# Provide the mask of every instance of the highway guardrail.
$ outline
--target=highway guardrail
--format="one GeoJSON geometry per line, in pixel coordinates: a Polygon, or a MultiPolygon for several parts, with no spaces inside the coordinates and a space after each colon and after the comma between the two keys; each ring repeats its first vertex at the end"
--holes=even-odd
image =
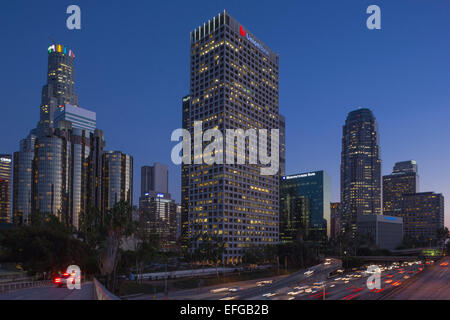
{"type": "Polygon", "coordinates": [[[119,298],[106,289],[96,278],[93,278],[93,282],[94,284],[93,288],[94,292],[94,299],[97,300],[120,300],[120,298],[119,298]]]}

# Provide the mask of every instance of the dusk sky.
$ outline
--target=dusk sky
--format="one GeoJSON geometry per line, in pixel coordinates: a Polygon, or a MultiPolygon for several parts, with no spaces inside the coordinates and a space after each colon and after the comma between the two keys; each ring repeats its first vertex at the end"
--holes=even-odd
{"type": "Polygon", "coordinates": [[[371,108],[379,124],[380,142],[383,174],[390,173],[395,162],[414,159],[419,165],[420,191],[433,191],[444,194],[446,207],[446,226],[450,224],[450,0],[403,0],[389,1],[341,0],[265,1],[213,1],[76,1],[3,1],[0,13],[0,26],[2,42],[0,65],[1,110],[0,153],[12,153],[18,150],[19,143],[38,122],[41,90],[46,81],[47,49],[53,40],[75,51],[76,86],[80,107],[97,112],[97,127],[104,131],[108,150],[119,150],[134,156],[134,197],[136,205],[140,189],[140,167],[158,162],[168,164],[170,172],[170,191],[176,199],[180,200],[180,168],[171,163],[170,154],[174,144],[170,140],[171,132],[181,126],[181,98],[189,93],[189,32],[225,9],[243,25],[280,56],[280,112],[287,117],[287,174],[324,169],[332,179],[332,201],[339,201],[339,183],[342,128],[348,112],[361,107],[371,108]],[[381,7],[382,30],[368,30],[366,26],[366,8],[373,3],[381,7]],[[81,30],[67,30],[66,25],[66,9],[71,3],[81,7],[81,30]]]}

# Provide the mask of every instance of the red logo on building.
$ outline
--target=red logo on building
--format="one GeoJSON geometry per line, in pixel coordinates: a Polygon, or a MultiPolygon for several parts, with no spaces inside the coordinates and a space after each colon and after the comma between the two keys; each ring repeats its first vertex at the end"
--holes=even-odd
{"type": "Polygon", "coordinates": [[[245,31],[241,25],[240,27],[240,34],[244,37],[245,37],[245,33],[246,35],[245,31]]]}

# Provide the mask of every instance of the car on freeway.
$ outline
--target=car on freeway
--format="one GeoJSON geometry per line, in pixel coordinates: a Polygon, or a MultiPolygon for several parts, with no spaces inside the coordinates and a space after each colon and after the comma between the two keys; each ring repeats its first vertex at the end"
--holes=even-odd
{"type": "Polygon", "coordinates": [[[240,290],[240,287],[235,287],[237,288],[231,288],[230,287],[229,292],[236,292],[240,290]]]}
{"type": "Polygon", "coordinates": [[[309,276],[310,276],[315,272],[313,270],[309,270],[305,272],[304,275],[309,276]]]}
{"type": "Polygon", "coordinates": [[[443,262],[439,265],[442,267],[446,267],[450,264],[447,262],[443,262]]]}
{"type": "Polygon", "coordinates": [[[60,274],[55,277],[54,277],[53,281],[55,285],[60,288],[67,285],[69,281],[72,281],[72,284],[75,284],[75,277],[72,277],[71,274],[67,273],[62,273],[64,274],[60,274]]]}

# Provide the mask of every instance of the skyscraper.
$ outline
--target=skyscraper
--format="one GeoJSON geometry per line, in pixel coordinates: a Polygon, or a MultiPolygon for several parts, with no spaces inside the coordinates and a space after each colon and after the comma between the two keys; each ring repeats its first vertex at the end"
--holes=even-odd
{"type": "MultiPolygon", "coordinates": [[[[183,119],[190,123],[184,124],[193,136],[193,121],[201,121],[204,129],[216,128],[223,133],[228,129],[279,129],[278,56],[232,17],[224,11],[191,32],[190,52],[191,58],[189,116],[183,119]]],[[[267,176],[260,175],[260,165],[212,164],[193,164],[188,167],[189,173],[185,172],[182,180],[184,192],[183,202],[187,205],[188,222],[187,237],[201,241],[217,237],[222,238],[227,246],[223,257],[224,263],[236,263],[241,261],[245,248],[278,243],[278,229],[279,175],[267,176]]],[[[278,143],[275,147],[279,149],[278,143]]]]}
{"type": "Polygon", "coordinates": [[[330,208],[331,188],[329,176],[323,171],[317,171],[293,175],[283,176],[280,185],[280,242],[293,242],[300,234],[304,240],[319,241],[324,241],[330,232],[330,208]]]}
{"type": "Polygon", "coordinates": [[[340,202],[336,202],[338,203],[331,203],[330,206],[330,214],[331,218],[330,229],[330,238],[335,240],[338,236],[340,232],[341,228],[341,206],[340,202]]]}
{"type": "Polygon", "coordinates": [[[359,109],[349,113],[343,128],[341,163],[341,186],[342,224],[342,231],[353,236],[355,235],[357,227],[357,217],[361,215],[377,215],[381,214],[381,162],[379,154],[379,145],[378,126],[375,118],[370,109],[359,109]]]}
{"type": "Polygon", "coordinates": [[[383,214],[388,215],[395,215],[401,204],[400,201],[404,193],[405,194],[411,194],[419,191],[419,179],[416,161],[406,161],[404,162],[400,162],[395,164],[392,174],[383,176],[383,214]]]}
{"type": "Polygon", "coordinates": [[[141,167],[141,197],[145,196],[145,194],[151,191],[159,192],[164,193],[168,193],[168,168],[165,164],[156,163],[152,166],[145,166],[141,167]]]}
{"type": "Polygon", "coordinates": [[[105,212],[113,208],[115,204],[121,201],[125,201],[132,205],[133,199],[133,160],[132,156],[123,153],[119,151],[105,151],[103,155],[103,190],[102,194],[103,200],[103,211],[105,212]]]}
{"type": "Polygon", "coordinates": [[[280,114],[279,115],[279,127],[280,133],[279,135],[280,139],[280,144],[279,142],[280,149],[279,153],[280,159],[279,163],[280,169],[280,176],[285,176],[286,174],[286,120],[284,116],[280,114]]]}
{"type": "MultiPolygon", "coordinates": [[[[189,207],[189,169],[190,165],[182,163],[181,168],[181,217],[180,215],[181,221],[181,244],[184,250],[187,248],[189,240],[189,217],[188,213],[189,207]]],[[[191,97],[188,95],[182,98],[182,128],[186,130],[191,131],[190,110],[191,97]]]]}
{"type": "Polygon", "coordinates": [[[403,218],[405,237],[415,239],[421,241],[423,245],[427,245],[437,239],[437,231],[444,227],[444,199],[443,195],[432,192],[424,192],[422,193],[404,194],[401,199],[401,202],[398,210],[396,210],[396,215],[403,218]]]}
{"type": "Polygon", "coordinates": [[[9,154],[0,154],[0,223],[11,223],[11,193],[12,177],[12,156],[9,154]]]}
{"type": "Polygon", "coordinates": [[[160,242],[159,241],[160,248],[164,251],[169,251],[176,248],[177,236],[177,205],[170,195],[165,193],[150,191],[140,198],[140,204],[139,204],[141,215],[141,219],[144,219],[143,224],[149,234],[154,234],[158,235],[160,242]]]}
{"type": "Polygon", "coordinates": [[[31,131],[27,138],[21,141],[19,151],[14,154],[14,223],[21,224],[29,222],[29,217],[32,212],[38,212],[56,215],[59,219],[76,230],[81,216],[89,206],[98,206],[101,202],[101,162],[103,150],[105,143],[102,131],[96,129],[96,116],[94,112],[78,107],[78,98],[74,91],[74,53],[68,48],[58,44],[54,44],[48,48],[48,63],[47,84],[43,86],[40,113],[40,120],[36,128],[31,131]]]}

